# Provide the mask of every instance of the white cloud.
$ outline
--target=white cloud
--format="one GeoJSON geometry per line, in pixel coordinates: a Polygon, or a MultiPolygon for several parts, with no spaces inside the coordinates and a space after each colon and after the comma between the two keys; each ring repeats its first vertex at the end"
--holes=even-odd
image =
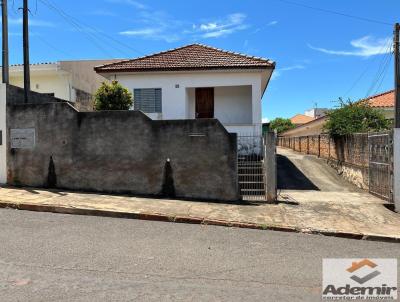
{"type": "Polygon", "coordinates": [[[106,0],[106,2],[117,4],[123,4],[133,6],[136,8],[141,9],[146,9],[148,8],[147,5],[144,4],[140,2],[133,0],[106,0]]]}
{"type": "Polygon", "coordinates": [[[282,73],[287,71],[298,70],[299,70],[307,68],[303,65],[297,64],[298,65],[294,65],[278,69],[274,70],[271,80],[275,80],[282,75],[282,73]]]}
{"type": "MultiPolygon", "coordinates": [[[[138,25],[119,32],[120,35],[136,37],[151,40],[160,40],[168,42],[174,42],[186,38],[197,40],[199,38],[215,38],[232,34],[233,33],[248,28],[248,25],[244,23],[246,15],[239,13],[231,14],[217,20],[194,24],[187,24],[189,23],[177,19],[162,11],[152,10],[148,9],[140,10],[135,16],[134,21],[138,25]]],[[[106,0],[109,1],[124,1],[122,0],[106,0]]]]}
{"type": "Polygon", "coordinates": [[[305,69],[305,66],[303,65],[298,64],[296,65],[290,66],[279,69],[281,71],[287,71],[299,69],[305,69]]]}
{"type": "Polygon", "coordinates": [[[278,24],[278,21],[274,21],[276,20],[270,22],[266,25],[269,26],[273,26],[278,24]]]}
{"type": "Polygon", "coordinates": [[[375,39],[370,36],[364,36],[364,37],[354,40],[350,42],[354,49],[349,51],[337,50],[332,50],[324,48],[316,47],[309,44],[308,47],[314,50],[322,52],[328,54],[346,56],[351,56],[368,57],[376,55],[385,54],[391,52],[391,46],[390,48],[392,42],[391,38],[375,39]]]}
{"type": "MultiPolygon", "coordinates": [[[[241,13],[235,13],[227,16],[218,20],[215,20],[199,24],[200,25],[193,24],[192,27],[193,31],[192,32],[193,34],[198,35],[203,38],[215,38],[228,35],[241,30],[248,28],[248,25],[244,23],[245,19],[246,19],[246,15],[241,13]]],[[[185,32],[190,33],[190,30],[185,32]]]]}
{"type": "Polygon", "coordinates": [[[156,34],[159,34],[161,30],[158,28],[141,28],[143,29],[129,30],[120,32],[119,34],[123,35],[132,36],[145,36],[150,37],[156,34]]]}
{"type": "Polygon", "coordinates": [[[120,35],[128,36],[137,37],[148,40],[159,40],[164,41],[168,43],[175,42],[181,39],[181,31],[180,29],[182,25],[180,21],[175,19],[168,14],[162,11],[156,11],[141,10],[135,19],[140,24],[136,27],[119,32],[120,35]]]}
{"type": "Polygon", "coordinates": [[[262,123],[269,123],[270,121],[270,119],[268,118],[262,118],[262,123]]]}
{"type": "Polygon", "coordinates": [[[129,36],[134,36],[139,37],[144,39],[157,40],[162,40],[169,43],[174,42],[179,40],[180,38],[178,35],[165,32],[164,29],[160,28],[156,27],[158,28],[142,28],[124,31],[123,31],[119,33],[120,35],[129,36]]]}
{"type": "MultiPolygon", "coordinates": [[[[35,19],[30,18],[29,23],[30,26],[43,27],[54,27],[55,25],[55,24],[50,22],[41,20],[35,19]]],[[[21,18],[9,18],[8,23],[11,25],[22,25],[23,23],[23,19],[21,18]]]]}

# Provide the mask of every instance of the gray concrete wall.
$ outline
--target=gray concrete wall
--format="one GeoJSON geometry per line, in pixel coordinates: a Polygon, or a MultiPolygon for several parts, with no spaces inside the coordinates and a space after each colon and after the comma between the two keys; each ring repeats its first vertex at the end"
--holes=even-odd
{"type": "MultiPolygon", "coordinates": [[[[8,85],[6,90],[6,94],[7,104],[24,104],[24,89],[16,86],[10,85],[8,85]]],[[[65,100],[62,100],[54,97],[54,95],[48,94],[43,94],[32,91],[30,91],[28,97],[29,101],[28,102],[32,104],[48,103],[55,102],[65,102],[65,100]]]]}
{"type": "Polygon", "coordinates": [[[20,104],[7,103],[7,184],[40,187],[54,187],[67,189],[137,194],[142,195],[169,195],[184,198],[219,200],[239,200],[237,174],[236,151],[236,136],[228,133],[216,119],[195,120],[153,121],[140,111],[123,111],[79,112],[67,102],[34,104],[20,104]],[[10,129],[29,129],[35,129],[35,145],[31,148],[19,149],[11,148],[10,137],[10,129]]]}

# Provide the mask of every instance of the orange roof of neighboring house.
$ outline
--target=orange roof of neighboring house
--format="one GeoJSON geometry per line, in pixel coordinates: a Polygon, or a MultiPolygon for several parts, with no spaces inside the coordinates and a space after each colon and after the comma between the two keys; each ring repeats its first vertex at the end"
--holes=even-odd
{"type": "Polygon", "coordinates": [[[298,114],[290,118],[290,119],[293,124],[304,124],[309,122],[315,119],[311,117],[303,114],[298,114]]]}
{"type": "Polygon", "coordinates": [[[378,108],[387,107],[394,107],[395,101],[395,97],[394,90],[392,90],[376,95],[364,99],[364,101],[367,101],[370,106],[373,107],[380,107],[378,108]]]}
{"type": "Polygon", "coordinates": [[[135,59],[127,60],[95,67],[96,72],[129,72],[152,71],[190,70],[221,69],[248,69],[255,68],[259,69],[270,68],[274,68],[276,64],[272,61],[267,59],[231,52],[200,44],[189,45],[135,59]]]}

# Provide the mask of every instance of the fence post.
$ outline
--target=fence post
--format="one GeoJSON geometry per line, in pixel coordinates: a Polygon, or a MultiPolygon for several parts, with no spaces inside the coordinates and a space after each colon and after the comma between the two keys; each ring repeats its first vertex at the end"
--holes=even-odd
{"type": "Polygon", "coordinates": [[[267,202],[276,202],[277,198],[277,177],[276,154],[276,132],[265,132],[265,155],[264,164],[265,176],[266,196],[267,202]]]}
{"type": "Polygon", "coordinates": [[[331,142],[331,138],[332,137],[328,136],[328,159],[330,159],[331,153],[331,148],[330,150],[331,142]]]}
{"type": "Polygon", "coordinates": [[[318,156],[319,158],[321,154],[320,145],[320,135],[318,135],[318,156]]]}

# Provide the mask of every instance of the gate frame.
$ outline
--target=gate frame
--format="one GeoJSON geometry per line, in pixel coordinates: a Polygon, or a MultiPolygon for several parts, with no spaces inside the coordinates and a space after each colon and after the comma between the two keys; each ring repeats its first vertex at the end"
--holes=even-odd
{"type": "Polygon", "coordinates": [[[368,187],[369,193],[380,198],[392,203],[394,202],[394,151],[393,153],[394,148],[393,139],[394,135],[392,130],[387,131],[379,132],[369,132],[368,135],[368,187]],[[390,189],[388,193],[389,196],[383,195],[371,189],[371,164],[375,164],[380,165],[380,164],[388,166],[388,170],[389,176],[388,174],[389,181],[388,185],[390,189]],[[375,137],[383,137],[388,136],[388,143],[386,146],[390,149],[387,151],[389,155],[389,162],[385,163],[371,161],[371,142],[370,138],[375,137]]]}

